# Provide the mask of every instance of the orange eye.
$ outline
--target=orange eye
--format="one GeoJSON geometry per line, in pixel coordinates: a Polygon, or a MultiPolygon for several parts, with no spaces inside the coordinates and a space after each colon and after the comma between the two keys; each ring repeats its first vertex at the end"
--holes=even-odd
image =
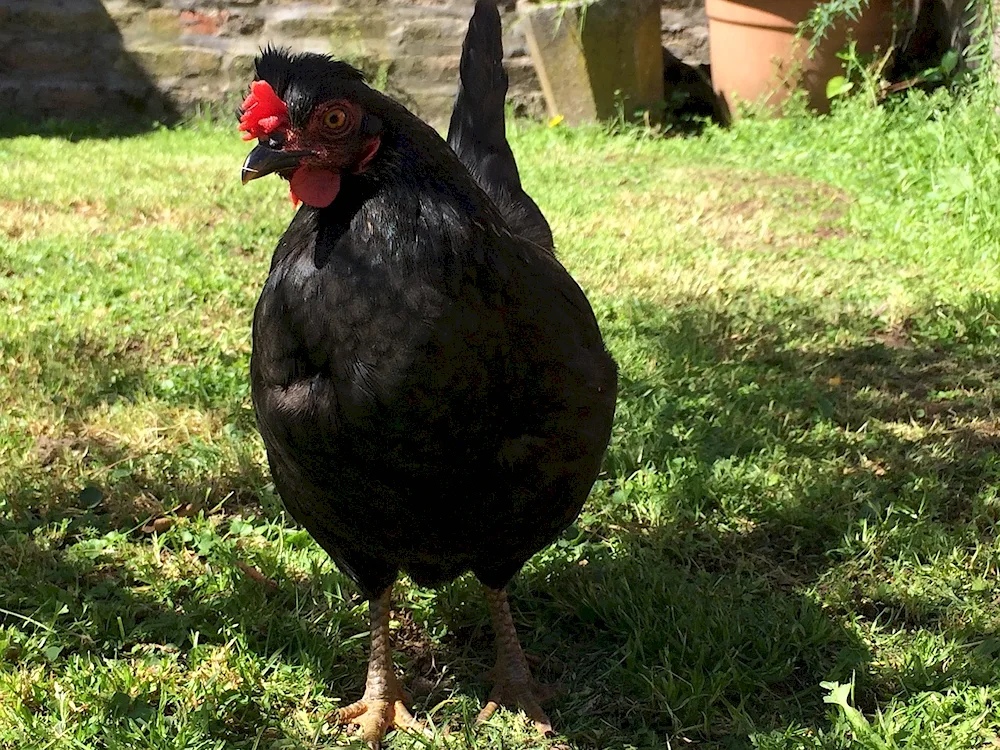
{"type": "Polygon", "coordinates": [[[334,130],[341,130],[348,124],[348,115],[344,109],[337,107],[328,111],[323,117],[323,121],[326,126],[334,130]]]}

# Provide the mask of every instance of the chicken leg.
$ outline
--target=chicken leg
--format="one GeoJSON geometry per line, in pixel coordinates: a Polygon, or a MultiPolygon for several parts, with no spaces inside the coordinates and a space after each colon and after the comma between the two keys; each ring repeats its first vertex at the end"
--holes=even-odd
{"type": "Polygon", "coordinates": [[[507,595],[504,589],[497,591],[484,586],[484,592],[490,607],[497,648],[497,658],[493,673],[495,683],[488,702],[477,717],[477,724],[487,721],[500,706],[512,709],[521,708],[542,735],[552,734],[553,730],[549,719],[540,704],[552,696],[553,690],[535,681],[531,674],[512,619],[507,595]]]}
{"type": "Polygon", "coordinates": [[[404,704],[404,692],[394,673],[389,630],[391,591],[391,586],[377,598],[369,600],[371,646],[365,690],[362,699],[336,711],[337,724],[354,724],[360,727],[363,741],[373,750],[378,750],[385,733],[391,728],[406,730],[427,734],[425,727],[413,717],[404,704]]]}

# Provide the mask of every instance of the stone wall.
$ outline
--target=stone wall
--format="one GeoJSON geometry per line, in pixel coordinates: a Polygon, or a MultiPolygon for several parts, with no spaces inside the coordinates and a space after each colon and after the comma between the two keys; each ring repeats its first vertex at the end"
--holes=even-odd
{"type": "MultiPolygon", "coordinates": [[[[364,69],[374,83],[408,102],[420,115],[438,123],[447,117],[455,90],[462,39],[474,0],[343,0],[303,2],[279,0],[0,0],[0,106],[6,103],[19,111],[44,115],[84,114],[133,109],[158,118],[206,106],[232,110],[252,76],[252,60],[259,46],[270,43],[304,51],[332,52],[364,69]]],[[[540,102],[539,86],[515,23],[505,24],[511,97],[527,110],[538,111],[540,102]]]]}
{"type": "Polygon", "coordinates": [[[704,0],[663,0],[661,11],[661,36],[663,45],[676,58],[690,66],[708,65],[709,61],[708,34],[708,24],[704,0]]]}
{"type": "MultiPolygon", "coordinates": [[[[439,126],[446,121],[454,95],[461,44],[475,0],[0,0],[0,113],[15,113],[29,118],[140,114],[150,119],[166,119],[201,108],[227,113],[238,103],[251,76],[252,60],[259,46],[272,43],[300,50],[330,52],[363,68],[374,83],[405,102],[421,116],[439,126]]],[[[543,112],[541,91],[512,0],[501,0],[511,100],[526,114],[543,112]]],[[[666,0],[663,8],[664,40],[678,58],[691,63],[707,62],[707,34],[702,0],[666,0]]]]}
{"type": "MultiPolygon", "coordinates": [[[[0,0],[0,117],[14,115],[22,119],[143,116],[147,120],[167,120],[198,109],[229,115],[238,103],[251,76],[253,57],[259,47],[270,42],[295,49],[329,52],[352,61],[367,72],[371,80],[436,125],[446,123],[456,85],[461,44],[474,0],[0,0]]],[[[708,32],[703,0],[661,0],[661,32],[665,49],[668,106],[682,88],[703,83],[708,56],[708,32]]],[[[515,0],[498,0],[503,13],[511,99],[523,114],[540,114],[544,111],[540,86],[515,9],[515,0]]],[[[936,63],[955,38],[951,10],[965,8],[967,0],[925,0],[917,6],[927,11],[929,38],[910,42],[913,67],[919,71],[936,63]]],[[[1000,59],[1000,25],[996,25],[994,53],[1000,59]]],[[[990,4],[998,16],[1000,0],[990,4]]]]}

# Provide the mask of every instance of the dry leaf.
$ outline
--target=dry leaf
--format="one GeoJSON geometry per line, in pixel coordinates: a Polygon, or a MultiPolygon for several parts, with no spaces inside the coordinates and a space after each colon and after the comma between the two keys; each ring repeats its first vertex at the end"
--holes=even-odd
{"type": "Polygon", "coordinates": [[[242,561],[236,561],[236,564],[248,577],[257,582],[272,590],[278,590],[278,585],[276,581],[266,576],[254,567],[242,561]]]}
{"type": "Polygon", "coordinates": [[[174,521],[170,518],[165,517],[161,517],[153,520],[142,527],[142,532],[148,534],[156,533],[161,534],[167,531],[174,525],[174,521]]]}
{"type": "Polygon", "coordinates": [[[197,505],[193,503],[186,503],[181,505],[174,511],[174,515],[183,518],[194,516],[198,513],[199,509],[197,505]]]}

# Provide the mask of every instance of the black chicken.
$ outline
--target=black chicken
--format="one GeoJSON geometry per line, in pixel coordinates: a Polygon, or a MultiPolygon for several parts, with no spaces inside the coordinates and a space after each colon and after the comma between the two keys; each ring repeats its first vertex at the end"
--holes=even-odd
{"type": "Polygon", "coordinates": [[[439,586],[470,569],[484,585],[497,638],[496,684],[481,720],[502,705],[524,709],[541,731],[551,731],[511,619],[504,587],[529,557],[550,543],[577,515],[596,477],[610,433],[616,397],[616,372],[587,299],[553,254],[550,230],[539,209],[523,191],[503,127],[507,79],[501,64],[500,19],[493,2],[478,2],[463,49],[460,85],[448,143],[404,107],[366,85],[357,69],[325,56],[268,49],[256,61],[256,78],[241,111],[240,129],[259,142],[243,163],[243,182],[276,172],[290,181],[293,201],[304,202],[277,247],[253,320],[252,395],[275,484],[288,509],[370,599],[371,653],[364,697],[339,712],[338,721],[360,725],[365,741],[376,748],[388,727],[420,728],[403,704],[403,692],[393,672],[388,626],[391,586],[401,570],[421,586],[439,586]]]}

